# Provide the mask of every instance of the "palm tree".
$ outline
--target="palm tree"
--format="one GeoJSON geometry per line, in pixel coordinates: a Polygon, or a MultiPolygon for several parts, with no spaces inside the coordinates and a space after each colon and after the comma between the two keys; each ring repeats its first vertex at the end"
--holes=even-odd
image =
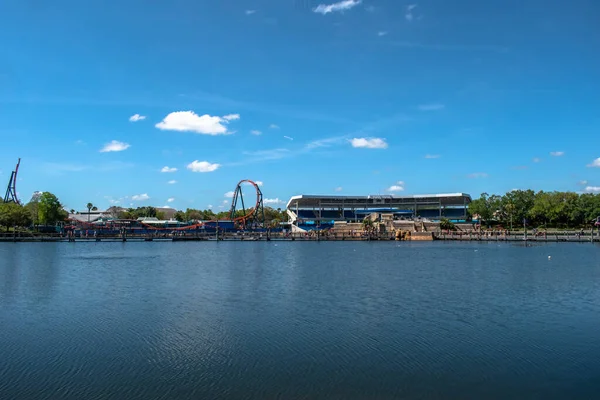
{"type": "Polygon", "coordinates": [[[87,206],[88,212],[88,222],[90,222],[90,213],[92,209],[93,207],[94,209],[94,205],[91,203],[87,203],[86,208],[87,206]]]}
{"type": "Polygon", "coordinates": [[[70,209],[69,213],[70,211],[70,214],[75,214],[75,210],[74,209],[70,209]]]}

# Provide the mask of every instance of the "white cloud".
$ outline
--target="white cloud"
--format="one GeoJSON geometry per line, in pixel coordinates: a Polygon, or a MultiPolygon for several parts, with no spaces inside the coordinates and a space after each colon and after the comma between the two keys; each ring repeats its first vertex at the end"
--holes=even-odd
{"type": "Polygon", "coordinates": [[[588,186],[583,190],[588,193],[600,193],[600,186],[588,186]]]}
{"type": "Polygon", "coordinates": [[[207,207],[209,210],[213,208],[213,205],[209,204],[207,207]]]}
{"type": "Polygon", "coordinates": [[[412,12],[417,6],[417,4],[411,4],[406,7],[406,11],[405,16],[406,20],[411,21],[414,19],[414,15],[412,12]]]}
{"type": "Polygon", "coordinates": [[[203,173],[208,172],[212,172],[218,169],[221,165],[217,163],[212,163],[205,161],[200,161],[196,160],[187,165],[187,169],[191,170],[193,172],[199,172],[203,173]]]}
{"type": "Polygon", "coordinates": [[[344,189],[341,187],[337,187],[333,190],[336,192],[340,192],[344,189]]]}
{"type": "Polygon", "coordinates": [[[266,198],[262,200],[265,205],[273,205],[285,203],[283,201],[278,198],[270,199],[266,198]]]}
{"type": "Polygon", "coordinates": [[[590,167],[593,167],[600,168],[600,158],[598,158],[594,160],[593,159],[592,163],[591,163],[586,166],[590,167]]]}
{"type": "Polygon", "coordinates": [[[221,117],[217,116],[211,116],[207,114],[200,116],[192,111],[177,111],[169,114],[160,122],[154,126],[159,129],[163,130],[182,131],[186,131],[210,135],[221,135],[230,134],[231,132],[227,130],[227,124],[231,121],[239,119],[239,114],[232,114],[221,117]]]}
{"type": "Polygon", "coordinates": [[[284,135],[283,137],[289,140],[293,140],[291,141],[295,140],[291,137],[287,136],[284,135]]]}
{"type": "Polygon", "coordinates": [[[398,182],[398,184],[390,186],[390,187],[386,189],[389,192],[402,192],[404,189],[404,182],[398,182]]]}
{"type": "Polygon", "coordinates": [[[229,198],[233,198],[234,194],[235,194],[234,191],[230,191],[226,193],[225,192],[224,197],[229,198]]]}
{"type": "Polygon", "coordinates": [[[112,141],[104,145],[104,147],[99,151],[102,152],[118,152],[123,151],[129,148],[130,144],[114,140],[112,140],[112,141]]]}
{"type": "Polygon", "coordinates": [[[445,108],[445,105],[440,103],[432,103],[428,104],[419,105],[419,107],[418,107],[420,111],[436,111],[441,110],[445,108]]]}
{"type": "Polygon", "coordinates": [[[150,199],[149,195],[144,193],[144,194],[137,195],[133,195],[131,198],[132,201],[145,201],[149,199],[150,199]]]}
{"type": "Polygon", "coordinates": [[[550,152],[550,155],[554,157],[559,157],[564,155],[565,153],[562,151],[553,151],[555,152],[550,152]]]}
{"type": "Polygon", "coordinates": [[[255,11],[257,10],[246,10],[245,13],[247,15],[251,15],[257,12],[255,11]]]}
{"type": "Polygon", "coordinates": [[[162,174],[163,173],[173,173],[177,171],[178,169],[174,167],[170,167],[166,166],[161,169],[162,174]]]}
{"type": "Polygon", "coordinates": [[[258,130],[251,130],[250,133],[257,136],[262,134],[262,132],[258,130]]]}
{"type": "Polygon", "coordinates": [[[440,155],[430,154],[425,155],[425,158],[428,159],[437,159],[441,157],[440,155]]]}
{"type": "Polygon", "coordinates": [[[539,163],[541,160],[540,158],[536,157],[531,160],[535,163],[539,163]]]}
{"type": "Polygon", "coordinates": [[[280,127],[278,125],[274,124],[270,124],[269,128],[272,129],[279,129],[280,127]]]}
{"type": "Polygon", "coordinates": [[[379,37],[385,36],[389,33],[386,31],[379,31],[377,34],[379,37]]]}
{"type": "Polygon", "coordinates": [[[166,202],[171,203],[175,201],[175,198],[174,198],[173,199],[172,197],[166,200],[168,201],[166,202]]]}
{"type": "Polygon", "coordinates": [[[175,180],[171,180],[166,183],[170,184],[175,184],[178,182],[175,180]]]}
{"type": "Polygon", "coordinates": [[[223,200],[222,203],[224,205],[228,204],[231,202],[228,200],[223,200]]]}
{"type": "Polygon", "coordinates": [[[129,121],[134,122],[140,121],[146,119],[146,116],[143,116],[139,114],[133,114],[129,119],[129,121]]]}
{"type": "Polygon", "coordinates": [[[230,114],[223,116],[223,119],[227,121],[239,120],[240,119],[240,115],[238,114],[230,114]]]}
{"type": "Polygon", "coordinates": [[[384,138],[354,138],[350,140],[352,147],[357,148],[381,149],[386,149],[388,146],[384,138]]]}
{"type": "Polygon", "coordinates": [[[325,5],[327,4],[321,4],[314,8],[313,12],[322,14],[323,15],[334,12],[339,12],[343,11],[348,10],[360,4],[361,4],[362,0],[343,0],[336,3],[325,5]]]}
{"type": "Polygon", "coordinates": [[[488,177],[488,174],[486,173],[479,172],[475,173],[472,173],[468,175],[468,178],[475,179],[480,178],[484,178],[488,177]]]}
{"type": "Polygon", "coordinates": [[[577,184],[581,186],[585,186],[589,183],[588,182],[587,180],[582,180],[577,183],[577,184]]]}
{"type": "Polygon", "coordinates": [[[257,184],[256,185],[260,187],[263,186],[263,182],[261,181],[253,181],[257,184]]]}

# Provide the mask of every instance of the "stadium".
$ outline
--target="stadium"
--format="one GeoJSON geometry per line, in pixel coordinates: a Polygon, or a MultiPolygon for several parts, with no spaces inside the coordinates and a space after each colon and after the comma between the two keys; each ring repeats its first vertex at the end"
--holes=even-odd
{"type": "Polygon", "coordinates": [[[437,222],[444,218],[457,223],[466,222],[468,218],[468,205],[471,201],[471,195],[463,193],[452,193],[448,194],[438,194],[403,196],[390,195],[346,196],[299,195],[291,197],[286,206],[286,211],[289,217],[289,222],[295,227],[303,230],[326,229],[332,227],[339,222],[354,223],[360,222],[366,217],[375,214],[391,216],[393,220],[424,221],[437,222]]]}

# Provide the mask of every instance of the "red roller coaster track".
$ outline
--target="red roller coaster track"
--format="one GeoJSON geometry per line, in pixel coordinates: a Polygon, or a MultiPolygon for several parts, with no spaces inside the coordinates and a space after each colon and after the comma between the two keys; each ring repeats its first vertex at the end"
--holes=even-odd
{"type": "Polygon", "coordinates": [[[253,181],[246,179],[239,182],[238,183],[235,190],[230,211],[230,217],[233,222],[238,224],[245,228],[249,222],[257,224],[264,223],[264,213],[262,192],[257,184],[253,181]],[[253,207],[246,210],[243,197],[242,186],[245,182],[253,186],[256,192],[256,201],[253,207]],[[241,203],[243,215],[236,218],[236,215],[238,199],[241,203]]]}
{"type": "MultiPolygon", "coordinates": [[[[246,179],[238,182],[235,189],[230,210],[230,220],[237,226],[244,228],[253,224],[256,226],[264,225],[264,219],[263,196],[258,184],[250,180],[246,179]],[[256,192],[256,201],[253,207],[246,209],[243,196],[242,186],[245,182],[253,186],[256,192]],[[242,216],[234,217],[238,210],[238,200],[241,204],[242,216]]],[[[159,231],[178,231],[198,229],[206,224],[211,225],[216,224],[217,228],[219,220],[213,220],[182,227],[158,227],[139,221],[135,221],[147,229],[159,231]]],[[[72,219],[71,221],[76,222],[86,229],[94,229],[98,227],[91,223],[72,219]]]]}

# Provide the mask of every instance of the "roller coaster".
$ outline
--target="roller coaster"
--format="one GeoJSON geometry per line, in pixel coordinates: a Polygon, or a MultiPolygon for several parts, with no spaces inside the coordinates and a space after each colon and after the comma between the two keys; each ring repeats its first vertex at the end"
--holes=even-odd
{"type": "Polygon", "coordinates": [[[223,220],[218,219],[207,221],[196,222],[192,224],[178,223],[174,226],[156,226],[143,221],[122,219],[109,220],[99,223],[93,223],[75,220],[71,220],[67,230],[92,231],[102,234],[115,234],[124,232],[144,234],[153,233],[169,233],[203,231],[236,231],[245,230],[260,231],[266,229],[262,192],[256,183],[247,179],[239,181],[234,191],[231,206],[229,210],[229,219],[223,220]],[[250,186],[254,188],[256,197],[248,205],[244,199],[243,186],[250,186]],[[251,207],[245,208],[251,203],[251,207]]]}
{"type": "Polygon", "coordinates": [[[16,184],[20,163],[21,159],[19,157],[15,170],[11,172],[11,174],[7,189],[3,200],[5,204],[6,203],[13,202],[17,204],[20,204],[17,194],[16,188],[16,184]]]}

